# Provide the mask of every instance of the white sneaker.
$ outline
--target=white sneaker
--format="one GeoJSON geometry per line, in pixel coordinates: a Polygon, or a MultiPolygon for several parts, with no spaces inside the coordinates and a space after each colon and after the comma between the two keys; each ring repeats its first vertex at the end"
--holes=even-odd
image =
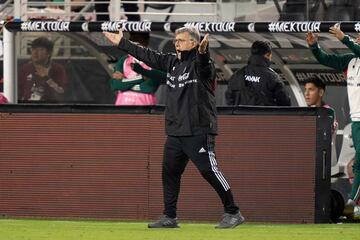
{"type": "Polygon", "coordinates": [[[353,206],[353,208],[356,204],[354,200],[350,199],[348,199],[347,203],[344,205],[349,206],[353,206]]]}
{"type": "Polygon", "coordinates": [[[344,211],[343,212],[344,216],[345,216],[350,219],[352,219],[354,215],[354,208],[356,204],[355,203],[352,199],[349,199],[346,203],[344,207],[344,211]]]}

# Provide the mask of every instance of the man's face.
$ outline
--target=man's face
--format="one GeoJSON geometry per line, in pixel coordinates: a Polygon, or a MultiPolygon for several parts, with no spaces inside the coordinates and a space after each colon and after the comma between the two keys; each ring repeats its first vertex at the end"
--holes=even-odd
{"type": "Polygon", "coordinates": [[[47,49],[42,47],[36,47],[31,49],[31,58],[34,63],[39,64],[46,64],[48,62],[49,58],[49,53],[47,49]]]}
{"type": "Polygon", "coordinates": [[[188,32],[185,32],[177,34],[174,40],[174,42],[175,48],[177,52],[184,51],[188,51],[194,48],[197,44],[197,42],[193,39],[191,38],[189,33],[188,32]]]}
{"type": "Polygon", "coordinates": [[[312,83],[309,83],[305,84],[305,90],[304,94],[307,105],[308,107],[313,106],[320,107],[321,105],[322,100],[324,92],[324,90],[317,87],[312,83]]]}

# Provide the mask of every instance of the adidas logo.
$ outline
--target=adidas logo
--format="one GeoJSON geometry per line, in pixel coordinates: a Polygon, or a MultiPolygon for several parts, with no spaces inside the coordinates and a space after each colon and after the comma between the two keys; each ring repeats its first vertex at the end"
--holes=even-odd
{"type": "Polygon", "coordinates": [[[169,220],[165,220],[167,221],[163,222],[163,225],[166,226],[174,224],[173,221],[169,220]]]}
{"type": "Polygon", "coordinates": [[[205,153],[207,151],[202,147],[199,151],[199,153],[205,153]]]}
{"type": "Polygon", "coordinates": [[[230,223],[231,224],[233,225],[234,224],[239,220],[236,218],[231,218],[230,223]]]}

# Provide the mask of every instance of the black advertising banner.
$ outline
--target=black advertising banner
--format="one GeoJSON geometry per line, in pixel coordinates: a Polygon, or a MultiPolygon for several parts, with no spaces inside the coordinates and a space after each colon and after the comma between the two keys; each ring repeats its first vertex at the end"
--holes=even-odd
{"type": "Polygon", "coordinates": [[[283,33],[328,32],[330,27],[336,25],[340,26],[344,32],[360,32],[360,22],[321,22],[317,21],[311,22],[293,22],[289,21],[285,22],[153,22],[147,21],[137,22],[123,21],[101,22],[76,22],[54,21],[32,21],[22,22],[9,22],[5,24],[6,29],[10,31],[33,32],[100,32],[104,31],[115,32],[122,30],[126,32],[145,32],[158,31],[173,32],[175,29],[186,26],[192,26],[196,28],[201,32],[254,32],[283,33]]]}

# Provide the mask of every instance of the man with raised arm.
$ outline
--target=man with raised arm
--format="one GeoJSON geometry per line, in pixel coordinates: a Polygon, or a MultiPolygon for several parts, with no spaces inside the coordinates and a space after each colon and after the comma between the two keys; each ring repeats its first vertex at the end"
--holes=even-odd
{"type": "Polygon", "coordinates": [[[352,40],[340,30],[340,27],[336,25],[330,28],[330,33],[331,33],[351,50],[351,53],[343,54],[328,54],[320,48],[317,39],[317,35],[311,33],[307,33],[306,38],[312,52],[316,59],[322,64],[342,72],[346,75],[348,96],[352,123],[352,137],[356,153],[355,156],[355,161],[353,166],[354,176],[354,181],[350,198],[346,203],[346,207],[354,207],[359,200],[360,190],[360,57],[360,35],[356,40],[356,42],[352,40]]]}
{"type": "Polygon", "coordinates": [[[165,126],[167,138],[164,148],[162,171],[164,214],[158,221],[149,224],[148,228],[174,228],[178,227],[176,210],[178,197],[180,190],[180,184],[181,176],[190,158],[204,178],[215,190],[221,199],[225,212],[222,221],[215,227],[220,228],[233,228],[244,222],[244,218],[241,214],[238,207],[234,202],[233,195],[228,182],[218,167],[215,156],[215,136],[217,132],[217,121],[216,104],[214,92],[215,88],[215,68],[208,51],[208,33],[200,43],[200,34],[198,30],[192,27],[183,27],[176,30],[174,42],[177,54],[166,54],[143,47],[133,43],[124,38],[121,31],[117,34],[105,32],[105,36],[114,44],[151,67],[167,73],[167,94],[165,114],[165,126]]]}

